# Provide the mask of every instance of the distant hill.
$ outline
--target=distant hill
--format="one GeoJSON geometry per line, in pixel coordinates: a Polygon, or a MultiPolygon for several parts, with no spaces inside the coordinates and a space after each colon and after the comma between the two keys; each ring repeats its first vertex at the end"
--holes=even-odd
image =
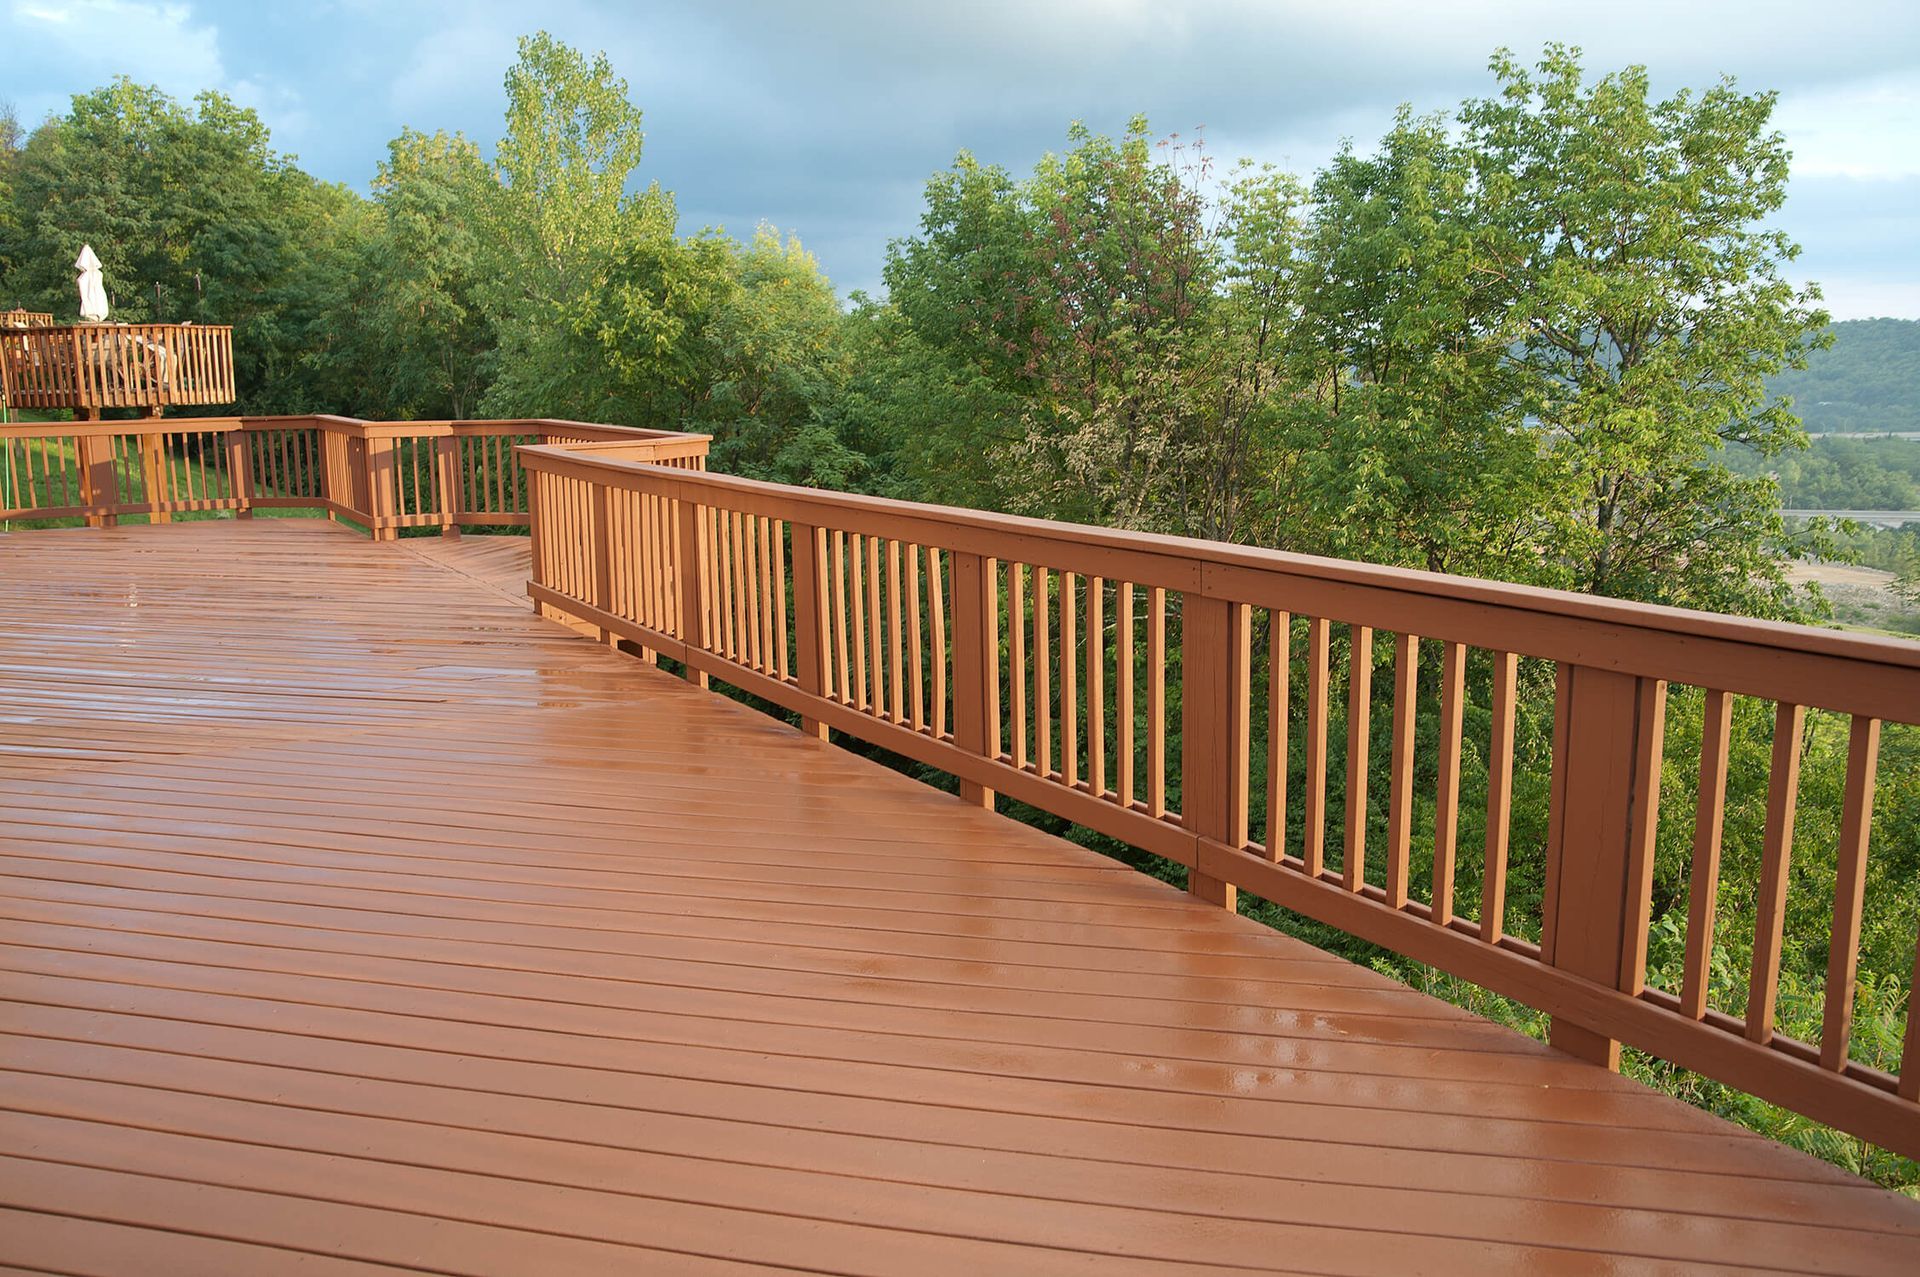
{"type": "Polygon", "coordinates": [[[1808,369],[1783,374],[1772,382],[1774,391],[1793,396],[1795,409],[1811,433],[1899,431],[1920,431],[1920,320],[1870,319],[1838,322],[1831,327],[1835,337],[1833,347],[1810,355],[1808,369]]]}

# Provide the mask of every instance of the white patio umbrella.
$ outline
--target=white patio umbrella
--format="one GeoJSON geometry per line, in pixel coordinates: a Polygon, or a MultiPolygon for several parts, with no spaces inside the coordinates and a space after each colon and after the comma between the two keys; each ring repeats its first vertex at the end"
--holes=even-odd
{"type": "Polygon", "coordinates": [[[73,266],[78,270],[79,312],[82,321],[97,322],[105,321],[110,311],[103,280],[101,263],[89,244],[84,245],[73,266]]]}

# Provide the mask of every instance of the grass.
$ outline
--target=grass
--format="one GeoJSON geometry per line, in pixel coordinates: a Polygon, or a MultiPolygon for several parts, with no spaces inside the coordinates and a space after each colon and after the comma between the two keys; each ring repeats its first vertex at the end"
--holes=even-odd
{"type": "MultiPolygon", "coordinates": [[[[0,451],[0,509],[12,509],[29,504],[37,509],[79,504],[78,447],[74,440],[39,438],[9,441],[0,451]],[[28,494],[27,457],[31,456],[31,503],[19,499],[28,494]]],[[[222,497],[231,494],[224,465],[208,465],[197,456],[174,454],[175,472],[190,490],[222,497]]],[[[128,463],[124,455],[115,461],[121,500],[136,503],[147,499],[140,465],[128,463]]],[[[42,518],[27,517],[0,521],[0,530],[70,527],[85,525],[82,517],[42,518]]],[[[255,518],[313,517],[323,513],[320,507],[255,509],[255,518]]],[[[202,521],[234,517],[231,510],[175,511],[171,517],[174,522],[202,521]]],[[[125,514],[116,517],[122,525],[152,523],[151,515],[125,514]]],[[[280,495],[272,488],[257,489],[257,496],[280,495]]]]}

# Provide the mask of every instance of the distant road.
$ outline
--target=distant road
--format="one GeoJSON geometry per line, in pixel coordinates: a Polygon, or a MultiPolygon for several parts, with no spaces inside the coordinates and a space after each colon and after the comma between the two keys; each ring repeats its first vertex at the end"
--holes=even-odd
{"type": "Polygon", "coordinates": [[[1784,509],[1782,514],[1791,518],[1821,517],[1852,520],[1866,525],[1890,528],[1897,528],[1906,523],[1920,523],[1920,511],[1850,510],[1815,509],[1784,509]]]}
{"type": "Polygon", "coordinates": [[[1809,438],[1814,440],[1823,439],[1899,439],[1920,441],[1920,432],[1908,431],[1882,431],[1809,432],[1809,438]]]}

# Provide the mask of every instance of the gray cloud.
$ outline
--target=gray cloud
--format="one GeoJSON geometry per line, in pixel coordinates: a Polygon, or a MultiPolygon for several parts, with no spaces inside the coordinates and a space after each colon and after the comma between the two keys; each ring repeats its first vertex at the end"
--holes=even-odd
{"type": "MultiPolygon", "coordinates": [[[[1078,118],[1110,131],[1142,111],[1164,132],[1206,127],[1216,155],[1250,154],[1305,170],[1325,159],[1345,134],[1365,143],[1403,100],[1432,111],[1489,88],[1485,59],[1500,44],[1529,56],[1550,38],[1583,45],[1594,69],[1644,62],[1663,90],[1734,74],[1748,87],[1782,90],[1782,116],[1810,174],[1873,188],[1849,197],[1799,181],[1789,223],[1807,246],[1807,271],[1851,278],[1865,273],[1864,257],[1880,252],[1876,306],[1892,295],[1920,315],[1920,221],[1881,198],[1900,165],[1874,172],[1875,157],[1913,156],[1907,102],[1920,102],[1920,30],[1909,1],[1825,3],[1812,23],[1805,2],[1681,3],[1634,1],[1576,9],[1502,0],[1466,7],[1364,0],[1343,5],[1247,0],[979,0],[961,6],[855,0],[808,4],[552,0],[535,8],[493,0],[397,5],[388,0],[337,0],[321,9],[239,3],[154,4],[136,0],[83,0],[174,18],[186,53],[247,89],[284,144],[320,175],[361,186],[399,126],[460,128],[486,143],[499,132],[501,78],[517,35],[537,24],[580,46],[606,49],[646,113],[649,141],[643,176],[676,190],[688,229],[715,222],[741,234],[762,219],[800,233],[842,287],[874,286],[886,240],[915,226],[923,181],[961,147],[1023,171],[1078,118]],[[203,37],[218,33],[211,64],[203,37]]],[[[50,101],[102,79],[102,71],[36,57],[0,39],[0,77],[23,99],[50,101]]],[[[6,34],[31,30],[27,10],[69,8],[55,0],[2,0],[6,34]]],[[[152,48],[142,65],[165,66],[169,50],[152,48]]]]}

